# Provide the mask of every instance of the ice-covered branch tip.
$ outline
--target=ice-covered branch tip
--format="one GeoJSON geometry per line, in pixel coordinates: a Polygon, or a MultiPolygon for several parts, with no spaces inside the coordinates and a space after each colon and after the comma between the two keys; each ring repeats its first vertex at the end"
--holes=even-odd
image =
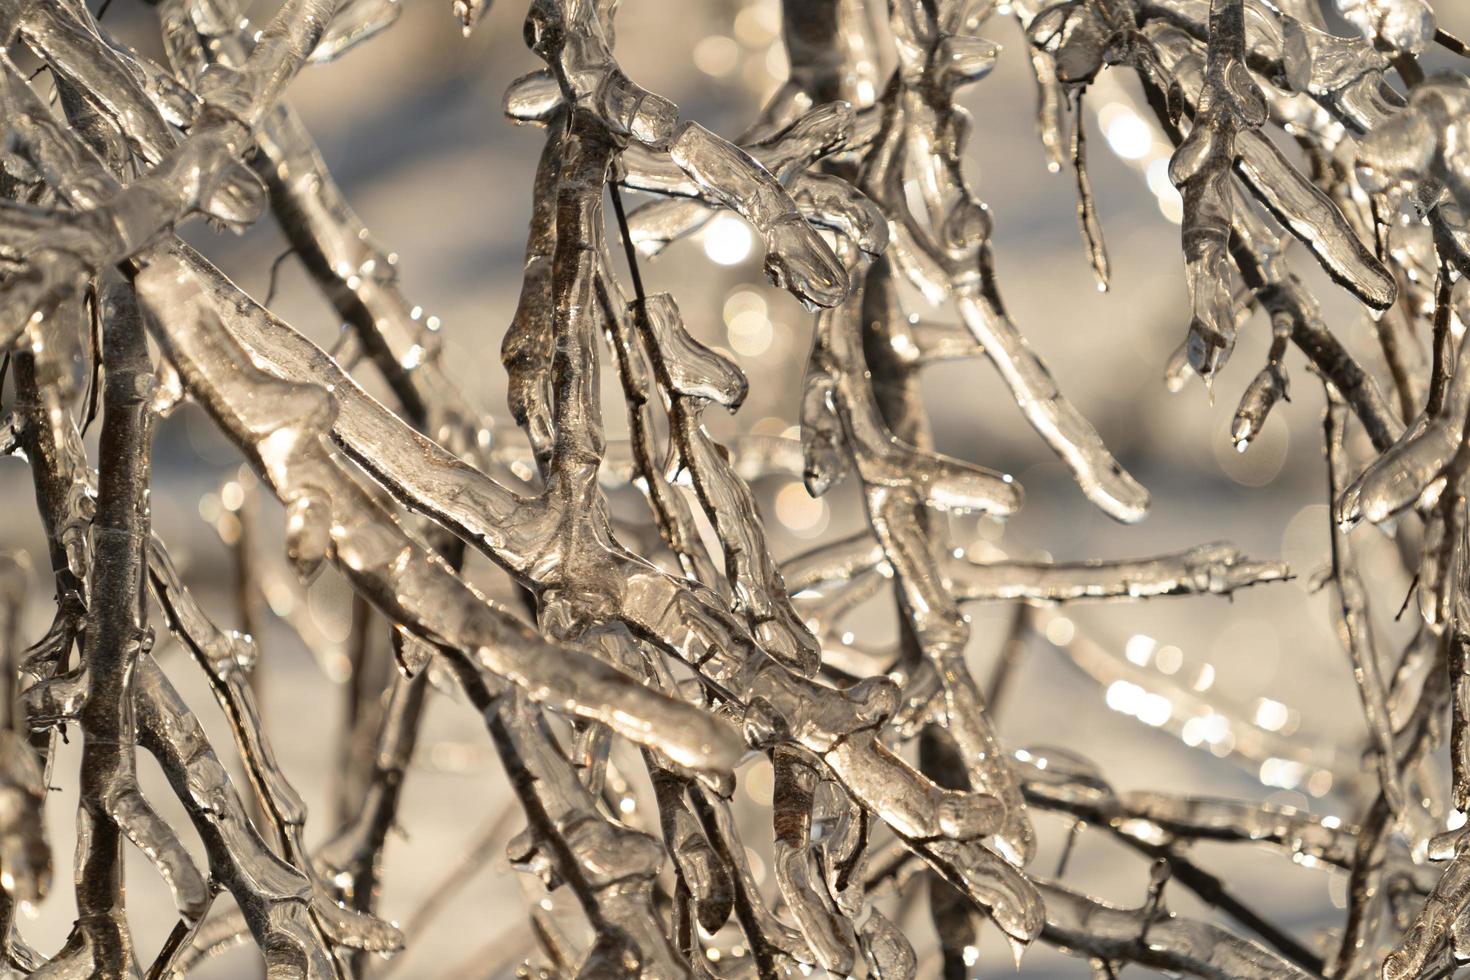
{"type": "Polygon", "coordinates": [[[1189,363],[1203,378],[1210,379],[1229,356],[1235,343],[1228,254],[1231,169],[1237,153],[1236,142],[1239,131],[1256,129],[1266,120],[1266,104],[1245,66],[1243,0],[1212,0],[1209,24],[1209,50],[1204,85],[1189,135],[1172,157],[1168,174],[1184,199],[1183,240],[1192,311],[1188,342],[1189,363]]]}
{"type": "MultiPolygon", "coordinates": [[[[1132,560],[1092,560],[1074,563],[1003,560],[980,562],[950,555],[940,565],[951,592],[959,601],[1004,601],[1061,602],[1086,599],[1132,599],[1185,594],[1229,594],[1240,588],[1289,578],[1290,571],[1283,561],[1246,559],[1234,545],[1222,542],[1202,545],[1177,553],[1132,560]]],[[[782,567],[787,583],[798,596],[808,590],[819,593],[828,585],[847,582],[880,566],[885,556],[878,543],[865,534],[792,558],[782,567]]]]}

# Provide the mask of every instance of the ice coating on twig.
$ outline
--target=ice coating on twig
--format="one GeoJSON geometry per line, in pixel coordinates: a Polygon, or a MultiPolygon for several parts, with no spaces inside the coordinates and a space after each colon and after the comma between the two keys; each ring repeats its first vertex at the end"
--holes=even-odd
{"type": "Polygon", "coordinates": [[[788,193],[754,158],[692,121],[683,126],[669,149],[675,162],[706,192],[750,222],[766,244],[766,271],[773,284],[789,289],[807,305],[830,308],[840,302],[850,288],[846,273],[822,238],[807,222],[788,193]]]}
{"type": "Polygon", "coordinates": [[[394,24],[402,12],[402,0],[345,0],[336,12],[321,39],[311,53],[310,60],[314,63],[328,62],[340,57],[357,45],[363,43],[394,24]]]}
{"type": "Polygon", "coordinates": [[[1086,495],[1109,515],[1124,522],[1141,520],[1147,509],[1148,493],[1117,463],[1092,427],[1063,396],[1047,369],[1006,314],[995,283],[989,241],[992,218],[968,184],[959,161],[968,132],[968,117],[953,103],[955,88],[978,77],[968,72],[948,73],[933,65],[929,56],[956,41],[974,42],[958,4],[935,21],[929,12],[900,6],[893,18],[901,62],[897,87],[883,103],[885,122],[869,158],[869,172],[862,186],[866,194],[892,214],[893,262],[933,303],[952,298],[959,315],[1005,380],[1028,422],[1069,467],[1086,495]],[[918,179],[931,190],[924,199],[928,227],[911,212],[902,189],[904,179],[918,179]]]}
{"type": "Polygon", "coordinates": [[[1335,0],[1335,5],[1340,13],[1367,38],[1380,42],[1394,50],[1410,54],[1420,54],[1434,37],[1435,21],[1433,11],[1424,0],[1335,0]]]}
{"type": "Polygon", "coordinates": [[[1176,150],[1170,162],[1169,176],[1184,198],[1183,240],[1192,309],[1188,346],[1189,364],[1203,378],[1210,379],[1232,352],[1235,341],[1227,250],[1230,169],[1237,154],[1236,142],[1241,132],[1256,128],[1266,119],[1265,102],[1251,79],[1244,62],[1244,24],[1241,0],[1212,0],[1209,28],[1209,53],[1202,93],[1189,136],[1176,150]]]}
{"type": "MultiPolygon", "coordinates": [[[[1284,562],[1245,559],[1235,546],[1224,542],[1201,545],[1178,553],[1131,560],[1093,560],[1072,563],[1005,560],[982,562],[951,556],[942,562],[942,573],[959,601],[999,601],[1021,599],[1041,602],[1199,594],[1228,594],[1238,588],[1287,578],[1290,573],[1284,562]]],[[[797,594],[831,583],[848,581],[876,567],[883,559],[882,548],[865,534],[792,558],[782,566],[786,579],[797,594]]]]}
{"type": "MultiPolygon", "coordinates": [[[[9,940],[16,904],[43,900],[51,885],[51,851],[43,823],[43,810],[47,792],[41,759],[25,738],[25,720],[14,703],[4,704],[0,742],[0,809],[0,865],[9,873],[0,902],[0,927],[9,940]]],[[[12,674],[17,670],[20,653],[19,639],[22,606],[30,583],[30,570],[22,554],[0,553],[0,659],[12,674]]]]}
{"type": "Polygon", "coordinates": [[[224,633],[208,619],[181,582],[169,556],[156,537],[149,545],[149,572],[151,587],[173,630],[206,672],[222,708],[237,721],[234,729],[241,755],[247,762],[248,773],[287,860],[312,880],[312,913],[335,941],[354,948],[388,953],[402,947],[402,938],[394,927],[377,920],[351,912],[336,903],[330,887],[316,873],[304,843],[306,809],[298,793],[287,780],[262,729],[259,710],[246,674],[254,659],[251,637],[224,633]]]}
{"type": "Polygon", "coordinates": [[[845,430],[848,449],[865,490],[866,504],[884,553],[892,563],[917,640],[943,677],[950,724],[980,789],[1000,795],[1006,804],[1008,829],[1002,835],[1024,864],[1032,848],[1031,833],[1011,776],[1000,759],[994,735],[985,716],[983,700],[957,656],[966,630],[957,608],[942,592],[916,516],[919,506],[981,506],[1004,513],[1019,502],[1019,490],[1008,477],[1000,479],[978,471],[960,483],[954,478],[966,476],[957,463],[902,445],[890,431],[859,372],[858,328],[864,296],[858,293],[836,309],[819,315],[817,350],[835,381],[836,406],[845,430]],[[895,456],[894,464],[875,466],[860,447],[887,444],[887,453],[895,456]],[[966,484],[975,486],[961,497],[955,491],[966,484]],[[905,456],[910,462],[895,466],[905,456]]]}
{"type": "Polygon", "coordinates": [[[1284,579],[1290,574],[1282,561],[1257,561],[1245,559],[1233,545],[1215,542],[1177,554],[1137,561],[1093,561],[1077,563],[1035,563],[1007,561],[980,564],[956,559],[945,564],[944,574],[959,601],[1022,599],[1053,602],[1093,598],[1132,598],[1182,594],[1229,594],[1239,588],[1284,579]]]}
{"type": "Polygon", "coordinates": [[[1139,909],[1121,909],[1088,898],[1057,885],[1042,884],[1042,893],[1047,911],[1046,935],[1065,948],[1106,962],[1133,962],[1163,970],[1219,980],[1265,980],[1269,978],[1306,978],[1312,975],[1259,946],[1209,923],[1182,918],[1169,913],[1152,914],[1147,906],[1139,909]]]}
{"type": "Polygon", "coordinates": [[[1284,313],[1273,313],[1271,317],[1273,335],[1267,358],[1267,363],[1251,382],[1243,393],[1231,425],[1231,439],[1238,451],[1245,452],[1251,442],[1262,430],[1269,413],[1279,401],[1289,401],[1289,381],[1282,362],[1292,333],[1292,318],[1284,313]]]}
{"type": "Polygon", "coordinates": [[[1434,485],[1450,462],[1461,441],[1466,412],[1470,407],[1470,350],[1462,344],[1442,403],[1433,416],[1419,416],[1399,440],[1377,458],[1335,498],[1336,518],[1343,526],[1350,528],[1365,519],[1372,523],[1382,523],[1434,491],[1434,485]]]}
{"type": "Polygon", "coordinates": [[[812,889],[813,866],[809,856],[811,815],[817,772],[793,752],[784,749],[775,753],[775,871],[781,894],[793,911],[798,925],[819,964],[830,972],[846,975],[852,972],[856,954],[856,939],[847,920],[823,902],[822,897],[812,889]]]}
{"type": "Polygon", "coordinates": [[[1395,950],[1384,961],[1381,974],[1387,980],[1400,980],[1420,976],[1427,962],[1443,943],[1450,942],[1457,962],[1463,959],[1466,949],[1464,910],[1470,899],[1470,868],[1466,867],[1465,846],[1462,839],[1444,870],[1438,883],[1395,950]]]}
{"type": "MultiPolygon", "coordinates": [[[[1307,247],[1330,276],[1376,310],[1389,307],[1395,299],[1396,285],[1386,269],[1360,240],[1359,236],[1330,197],[1301,173],[1275,145],[1254,127],[1240,127],[1233,133],[1224,157],[1243,183],[1281,224],[1307,247]]],[[[1173,73],[1179,95],[1187,105],[1196,106],[1195,119],[1201,119],[1211,91],[1208,64],[1202,64],[1194,46],[1181,30],[1150,24],[1149,35],[1162,59],[1162,66],[1173,73]]],[[[1229,209],[1233,217],[1246,210],[1238,205],[1229,209]]]]}
{"type": "Polygon", "coordinates": [[[564,97],[577,107],[593,113],[609,131],[661,150],[667,147],[678,119],[677,106],[639,87],[626,76],[612,56],[610,39],[605,32],[604,10],[590,0],[534,0],[527,15],[525,33],[528,45],[548,63],[560,86],[564,97]]]}
{"type": "Polygon", "coordinates": [[[654,371],[668,395],[673,444],[677,447],[681,466],[688,471],[702,505],[723,545],[727,578],[734,591],[734,609],[747,615],[755,638],[769,654],[804,674],[814,674],[820,661],[817,645],[788,603],[780,573],[770,556],[753,495],[699,422],[706,400],[736,408],[744,397],[746,381],[734,365],[693,341],[688,335],[670,295],[659,294],[634,304],[630,312],[641,331],[654,371]]]}
{"type": "Polygon", "coordinates": [[[1470,82],[1462,76],[1434,77],[1413,90],[1407,107],[1373,128],[1360,144],[1357,162],[1358,171],[1369,190],[1386,190],[1395,183],[1432,179],[1443,184],[1459,207],[1464,209],[1470,201],[1470,173],[1464,157],[1463,134],[1456,124],[1470,104],[1470,82]]]}
{"type": "MultiPolygon", "coordinates": [[[[124,977],[129,969],[131,938],[126,918],[122,880],[122,840],[125,835],[155,862],[174,893],[181,916],[192,922],[204,916],[209,896],[204,880],[177,838],[141,795],[136,772],[133,684],[138,661],[152,647],[152,635],[140,620],[143,550],[149,526],[147,488],[150,460],[152,375],[141,316],[130,288],[115,277],[109,282],[106,300],[113,307],[112,330],[104,337],[107,368],[102,440],[120,450],[99,477],[95,562],[90,583],[91,604],[83,637],[86,660],[83,701],[74,717],[83,730],[82,787],[77,822],[88,831],[79,842],[76,884],[77,926],[63,949],[38,975],[64,976],[77,968],[99,977],[124,977]]],[[[32,687],[28,699],[42,693],[32,687]]]]}
{"type": "Polygon", "coordinates": [[[570,653],[566,674],[542,656],[502,646],[510,635],[520,634],[515,643],[531,641],[532,634],[456,580],[442,565],[421,554],[401,530],[377,524],[376,507],[332,462],[323,442],[335,411],[321,390],[269,380],[250,364],[222,326],[217,309],[200,284],[173,258],[161,257],[140,280],[143,298],[170,321],[176,310],[189,309],[196,319],[192,331],[168,335],[171,355],[189,385],[209,386],[195,389],[231,424],[233,434],[257,454],[258,464],[288,505],[288,549],[295,547],[298,567],[308,568],[326,559],[328,549],[348,574],[381,583],[369,589],[378,601],[419,622],[426,638],[458,638],[459,648],[473,653],[488,670],[504,670],[564,709],[605,719],[696,765],[729,736],[697,715],[692,739],[682,748],[664,740],[658,724],[638,720],[632,701],[594,703],[581,698],[608,681],[655,703],[676,706],[586,655],[570,653]],[[253,372],[257,382],[278,387],[281,400],[272,408],[240,402],[253,372]],[[283,410],[299,422],[286,430],[270,415],[283,410]]]}
{"type": "MultiPolygon", "coordinates": [[[[1397,766],[1395,739],[1388,708],[1387,693],[1374,640],[1367,602],[1367,594],[1347,535],[1334,521],[1332,528],[1332,578],[1337,600],[1335,621],[1341,642],[1350,659],[1363,706],[1365,721],[1377,754],[1383,791],[1392,810],[1400,813],[1406,802],[1397,766]]],[[[1342,401],[1329,389],[1325,433],[1330,488],[1336,498],[1345,480],[1346,455],[1343,446],[1347,413],[1342,401]]]]}

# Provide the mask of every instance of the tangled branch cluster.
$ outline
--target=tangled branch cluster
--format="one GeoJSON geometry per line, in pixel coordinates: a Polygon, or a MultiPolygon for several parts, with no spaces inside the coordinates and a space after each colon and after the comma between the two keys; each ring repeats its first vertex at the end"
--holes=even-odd
{"type": "MultiPolygon", "coordinates": [[[[523,969],[544,976],[928,976],[965,976],[986,919],[1021,953],[1038,940],[1088,960],[1102,977],[1134,964],[1197,977],[1444,977],[1470,957],[1470,836],[1447,817],[1470,809],[1470,617],[1466,602],[1470,293],[1470,77],[1424,75],[1417,57],[1433,44],[1467,55],[1423,0],[1334,0],[1355,36],[1333,34],[1316,0],[902,0],[788,0],[781,13],[790,76],[734,143],[633,81],[613,55],[615,0],[532,0],[524,37],[545,66],[511,85],[505,113],[544,132],[519,300],[502,345],[516,435],[498,427],[445,376],[435,334],[336,185],[285,94],[296,75],[391,26],[398,0],[286,0],[259,30],[228,0],[155,0],[166,65],[121,45],[79,0],[4,0],[0,88],[0,330],[14,392],[0,445],[29,461],[57,594],[53,627],[29,646],[19,633],[26,573],[14,558],[1,566],[0,943],[7,968],[38,977],[173,977],[238,940],[258,945],[271,978],[367,976],[405,937],[376,914],[380,864],[437,665],[480,712],[526,819],[508,850],[514,866],[575,897],[591,929],[581,949],[533,910],[540,947],[523,969]],[[1220,374],[1251,311],[1267,313],[1273,341],[1231,428],[1243,452],[1287,393],[1286,351],[1298,348],[1326,391],[1325,445],[1335,518],[1330,585],[1366,722],[1377,783],[1371,804],[1351,825],[1268,804],[1115,791],[1083,755],[1002,746],[986,704],[1005,688],[1004,669],[984,691],[966,667],[967,603],[1018,602],[1011,647],[1044,629],[1056,603],[1231,591],[1289,575],[1221,543],[1130,562],[975,561],[955,552],[946,513],[1013,514],[1023,493],[1011,477],[935,452],[920,390],[926,365],[984,356],[1092,504],[1122,523],[1143,519],[1150,499],[1056,385],[1003,306],[990,247],[991,216],[963,172],[969,120],[956,94],[990,72],[999,50],[981,36],[988,18],[1016,16],[1030,39],[1042,141],[1054,164],[1075,167],[1080,225],[1100,283],[1109,269],[1085,162],[1084,93],[1103,71],[1130,73],[1173,153],[1191,317],[1169,381],[1220,374]],[[363,703],[387,697],[358,765],[362,804],[324,848],[307,849],[303,803],[275,760],[250,681],[255,641],[209,620],[149,525],[150,446],[155,424],[186,399],[200,406],[286,508],[285,553],[303,580],[330,562],[394,629],[396,669],[360,669],[363,703]],[[740,367],[687,332],[674,296],[645,293],[639,264],[725,210],[759,236],[768,277],[816,313],[796,444],[770,436],[721,445],[702,424],[707,410],[737,411],[749,387],[740,367]],[[386,407],[361,387],[344,351],[323,351],[175,236],[188,218],[243,229],[269,211],[398,404],[386,407]],[[1188,854],[1195,840],[1253,843],[1350,876],[1348,914],[1328,949],[1312,948],[1258,914],[1188,854]],[[81,737],[75,928],[58,952],[28,946],[14,913],[52,886],[42,814],[58,730],[81,737]],[[1032,864],[1038,810],[1106,830],[1153,865],[1143,905],[1115,908],[1048,878],[1032,864]],[[861,489],[867,530],[783,562],[773,557],[749,481],[773,471],[799,474],[814,497],[844,480],[861,489]],[[1365,520],[1392,534],[1417,581],[1419,632],[1401,657],[1384,665],[1352,547],[1365,520]],[[150,608],[204,673],[233,731],[249,785],[240,786],[154,656],[150,608]],[[1390,393],[1329,328],[1294,265],[1313,263],[1377,316],[1390,393]],[[730,809],[737,765],[752,752],[773,766],[772,895],[756,880],[730,809]],[[122,870],[128,844],[146,853],[174,893],[179,923],[161,950],[138,950],[130,936],[122,870]],[[138,787],[137,749],[156,758],[208,855],[203,869],[138,787]],[[865,646],[842,628],[845,616],[886,589],[900,626],[895,647],[865,646]],[[513,579],[526,607],[496,605],[460,574],[473,548],[513,579]],[[938,941],[906,935],[879,905],[923,886],[938,941]],[[1232,929],[1169,912],[1170,881],[1221,910],[1232,929]],[[627,439],[609,442],[601,409],[604,373],[622,389],[627,439]],[[613,519],[606,487],[632,484],[648,503],[645,522],[613,519]],[[634,781],[652,787],[657,826],[617,806],[634,781]],[[637,745],[646,773],[617,762],[614,742],[637,745]],[[100,365],[84,388],[71,366],[89,348],[100,365]],[[1376,453],[1359,461],[1344,446],[1357,427],[1376,453]],[[81,434],[101,406],[95,464],[81,434]],[[1452,779],[1437,778],[1447,729],[1452,779]]],[[[1236,753],[1292,759],[1291,741],[1178,689],[1159,725],[1212,717],[1235,727],[1236,753]]],[[[1125,667],[1076,638],[1067,652],[1107,684],[1125,667]]],[[[454,0],[467,33],[485,13],[483,0],[454,0]]]]}

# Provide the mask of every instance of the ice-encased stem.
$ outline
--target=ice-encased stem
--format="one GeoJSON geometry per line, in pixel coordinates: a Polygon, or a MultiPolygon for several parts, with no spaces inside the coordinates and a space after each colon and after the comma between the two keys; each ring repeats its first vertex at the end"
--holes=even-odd
{"type": "MultiPolygon", "coordinates": [[[[164,844],[157,841],[162,822],[141,797],[136,777],[133,687],[137,661],[152,643],[140,618],[146,543],[150,520],[147,490],[150,459],[152,374],[142,321],[130,286],[115,277],[107,285],[103,354],[107,368],[100,450],[104,460],[99,481],[97,514],[93,521],[96,543],[89,614],[83,640],[86,691],[78,720],[83,731],[78,818],[77,922],[65,947],[38,975],[62,978],[83,967],[92,976],[121,980],[128,974],[132,946],[124,902],[123,863],[124,835],[140,839],[140,846],[179,847],[169,831],[164,844]]],[[[169,883],[189,890],[180,893],[181,912],[196,919],[204,912],[205,884],[190,863],[173,868],[178,879],[169,883]]]]}
{"type": "Polygon", "coordinates": [[[190,388],[242,448],[288,507],[291,532],[288,547],[299,567],[309,571],[330,554],[350,580],[396,621],[411,623],[424,639],[527,687],[562,710],[600,720],[693,766],[719,769],[733,760],[731,734],[704,714],[656,693],[594,658],[566,648],[559,651],[507,613],[489,603],[428,554],[338,466],[326,441],[336,405],[322,388],[278,381],[256,368],[226,330],[213,299],[185,262],[186,250],[158,254],[138,278],[141,297],[157,319],[155,333],[190,388]],[[678,733],[655,719],[666,712],[682,717],[678,733]],[[267,405],[250,393],[256,390],[276,391],[278,397],[267,405]]]}

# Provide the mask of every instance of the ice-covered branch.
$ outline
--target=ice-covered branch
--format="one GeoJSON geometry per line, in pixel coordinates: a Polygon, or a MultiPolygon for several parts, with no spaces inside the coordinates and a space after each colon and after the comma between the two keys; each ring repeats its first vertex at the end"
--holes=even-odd
{"type": "Polygon", "coordinates": [[[730,732],[705,716],[658,694],[590,656],[568,649],[557,651],[506,612],[484,600],[417,544],[342,470],[325,442],[336,407],[323,388],[274,380],[250,363],[220,318],[219,308],[177,251],[161,257],[139,276],[140,297],[158,319],[159,339],[192,391],[247,453],[288,507],[288,551],[299,569],[310,574],[330,555],[344,572],[396,621],[410,623],[425,640],[471,658],[478,667],[520,682],[563,710],[604,721],[632,738],[657,746],[689,764],[719,769],[733,761],[730,732]],[[677,736],[656,719],[665,713],[686,717],[677,736]],[[250,395],[254,389],[274,390],[278,397],[268,406],[250,395]]]}

